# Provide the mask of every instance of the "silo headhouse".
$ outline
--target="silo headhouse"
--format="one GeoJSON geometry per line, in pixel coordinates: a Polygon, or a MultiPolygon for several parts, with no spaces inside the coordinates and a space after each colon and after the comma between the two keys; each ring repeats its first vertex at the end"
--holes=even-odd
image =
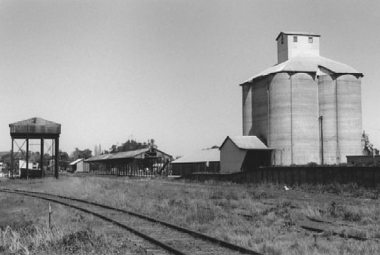
{"type": "Polygon", "coordinates": [[[276,39],[277,43],[278,63],[241,84],[243,97],[243,136],[258,136],[268,147],[273,149],[272,165],[300,165],[312,162],[320,164],[338,164],[346,162],[346,155],[362,155],[361,137],[362,131],[361,90],[361,79],[364,75],[349,66],[327,58],[320,56],[319,49],[320,35],[309,33],[281,32],[276,39]]]}

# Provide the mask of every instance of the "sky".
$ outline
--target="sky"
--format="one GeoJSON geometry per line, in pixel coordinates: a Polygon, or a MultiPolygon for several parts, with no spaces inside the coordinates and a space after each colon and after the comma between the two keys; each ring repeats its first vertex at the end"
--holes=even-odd
{"type": "Polygon", "coordinates": [[[0,89],[2,114],[0,120],[0,151],[11,150],[11,140],[8,124],[34,117],[38,117],[61,124],[60,149],[70,154],[77,148],[94,150],[95,145],[100,145],[104,151],[131,138],[143,143],[153,138],[159,149],[174,156],[179,156],[221,144],[227,136],[242,135],[242,93],[240,84],[260,72],[277,63],[276,37],[282,31],[314,32],[321,35],[320,55],[347,64],[364,74],[362,81],[362,98],[363,128],[376,148],[380,148],[380,118],[377,113],[380,108],[380,34],[378,30],[380,19],[380,1],[337,0],[333,1],[297,0],[282,1],[250,0],[191,0],[101,0],[0,0],[0,89]]]}

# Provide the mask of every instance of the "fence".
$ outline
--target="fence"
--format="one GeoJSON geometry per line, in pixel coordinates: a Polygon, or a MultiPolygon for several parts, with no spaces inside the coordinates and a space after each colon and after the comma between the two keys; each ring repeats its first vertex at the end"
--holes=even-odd
{"type": "Polygon", "coordinates": [[[341,183],[355,183],[360,186],[369,187],[376,187],[380,182],[380,167],[357,167],[325,166],[305,167],[298,166],[294,167],[265,167],[253,169],[252,171],[231,173],[231,174],[193,174],[181,176],[182,178],[187,179],[203,181],[209,180],[228,181],[239,183],[270,183],[291,185],[300,184],[320,184],[341,183]]]}

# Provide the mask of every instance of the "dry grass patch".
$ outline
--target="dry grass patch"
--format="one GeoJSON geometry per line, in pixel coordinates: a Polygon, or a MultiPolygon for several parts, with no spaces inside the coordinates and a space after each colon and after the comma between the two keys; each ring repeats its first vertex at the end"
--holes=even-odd
{"type": "MultiPolygon", "coordinates": [[[[353,192],[353,197],[357,198],[359,193],[366,194],[357,187],[309,187],[312,192],[308,192],[304,187],[293,188],[290,192],[284,192],[282,187],[269,184],[257,185],[237,185],[230,183],[219,183],[215,182],[201,183],[172,182],[158,180],[125,178],[113,179],[91,177],[87,178],[62,178],[58,180],[50,179],[30,181],[17,181],[7,185],[16,187],[21,184],[24,188],[80,198],[138,212],[202,232],[221,239],[267,254],[380,254],[378,241],[370,240],[365,242],[342,239],[327,232],[319,236],[315,242],[314,234],[299,228],[297,222],[306,216],[317,219],[344,223],[354,227],[347,228],[359,235],[380,238],[379,227],[378,223],[380,212],[378,203],[362,204],[360,199],[352,200],[349,196],[350,188],[353,192]],[[253,216],[249,219],[241,216],[241,213],[253,216]],[[338,200],[344,196],[350,203],[338,200]],[[330,195],[329,190],[335,194],[330,195]]],[[[78,232],[84,241],[87,237],[91,240],[95,240],[98,234],[78,232]]],[[[75,231],[68,232],[70,239],[75,231]]],[[[83,247],[92,246],[87,243],[83,247]]],[[[88,229],[94,229],[90,225],[88,229]]]]}

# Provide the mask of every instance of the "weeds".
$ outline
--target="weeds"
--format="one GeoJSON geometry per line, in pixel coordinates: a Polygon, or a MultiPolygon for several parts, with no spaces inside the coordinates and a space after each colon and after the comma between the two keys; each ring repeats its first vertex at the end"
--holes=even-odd
{"type": "Polygon", "coordinates": [[[271,246],[264,244],[264,245],[261,250],[262,253],[270,255],[281,255],[282,253],[280,249],[277,249],[271,246]]]}
{"type": "MultiPolygon", "coordinates": [[[[350,221],[352,225],[358,226],[357,235],[370,236],[368,231],[372,231],[372,236],[380,236],[380,227],[377,222],[380,218],[380,207],[375,205],[357,206],[331,200],[328,195],[351,197],[373,197],[380,193],[380,185],[377,189],[366,190],[354,184],[313,185],[293,187],[291,191],[284,193],[281,187],[270,184],[239,185],[212,181],[205,183],[193,182],[189,183],[181,182],[142,181],[138,179],[107,179],[88,177],[90,178],[62,178],[58,181],[36,181],[27,188],[67,196],[71,196],[143,213],[182,226],[191,228],[212,236],[268,254],[366,254],[366,252],[379,251],[379,245],[369,240],[366,245],[355,241],[355,246],[342,245],[340,250],[339,243],[341,239],[327,234],[318,240],[318,245],[314,246],[311,234],[298,229],[296,223],[299,214],[322,220],[330,219],[332,221],[350,221]],[[303,203],[301,212],[293,208],[300,190],[310,197],[323,195],[323,203],[318,204],[312,199],[303,203]],[[253,216],[248,220],[240,216],[241,212],[253,216]],[[366,226],[368,230],[362,230],[360,226],[366,226]]],[[[82,254],[94,253],[114,254],[112,246],[106,236],[95,233],[93,219],[71,211],[67,221],[55,222],[56,229],[61,231],[49,236],[44,231],[43,224],[37,224],[38,228],[34,228],[35,222],[12,227],[12,231],[18,234],[20,246],[18,253],[25,254],[26,248],[30,253],[41,254],[67,254],[71,253],[82,254]],[[66,224],[72,224],[79,227],[68,229],[59,229],[66,224]],[[24,226],[30,237],[20,230],[24,226]]],[[[0,253],[4,247],[0,244],[0,253]]],[[[6,235],[12,236],[10,232],[6,235]]]]}
{"type": "Polygon", "coordinates": [[[361,221],[362,217],[362,214],[360,210],[351,208],[347,206],[342,205],[335,202],[332,202],[328,205],[327,210],[327,214],[333,218],[339,218],[346,221],[352,221],[356,222],[361,221]]]}
{"type": "Polygon", "coordinates": [[[380,185],[373,189],[369,188],[360,187],[355,183],[342,184],[338,183],[333,183],[329,184],[323,185],[319,184],[315,185],[306,184],[302,184],[296,188],[305,192],[321,194],[332,194],[340,196],[357,198],[376,199],[380,198],[380,185]]]}

